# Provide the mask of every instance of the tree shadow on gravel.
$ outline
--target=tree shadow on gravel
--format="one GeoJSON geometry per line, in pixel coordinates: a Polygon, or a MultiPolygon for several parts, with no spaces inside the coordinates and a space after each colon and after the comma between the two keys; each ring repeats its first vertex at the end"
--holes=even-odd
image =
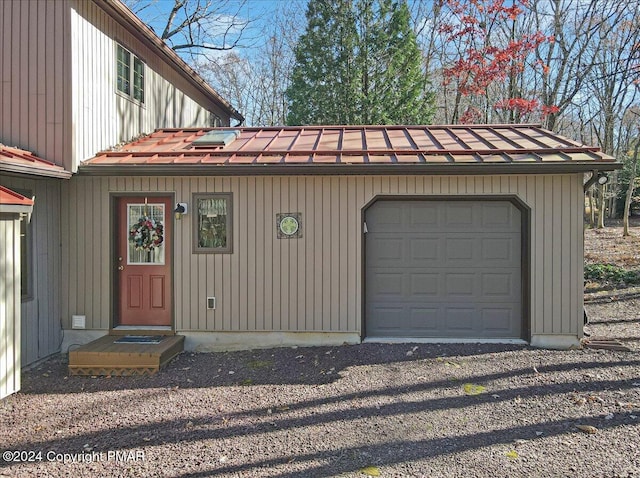
{"type": "Polygon", "coordinates": [[[630,413],[620,414],[616,420],[603,421],[604,419],[594,420],[591,416],[580,419],[567,419],[513,427],[462,436],[433,438],[421,440],[394,441],[377,444],[346,448],[337,451],[331,450],[301,455],[293,455],[238,465],[213,467],[205,471],[189,472],[176,476],[176,478],[196,478],[214,476],[230,476],[243,475],[253,470],[307,462],[311,465],[302,471],[283,472],[270,474],[271,478],[319,477],[336,476],[343,473],[355,472],[367,466],[388,466],[432,458],[444,455],[460,453],[470,450],[488,447],[501,444],[512,444],[516,440],[526,437],[533,441],[537,438],[536,431],[545,429],[544,438],[576,432],[576,424],[597,423],[600,430],[617,428],[631,422],[630,413]],[[320,460],[327,463],[319,465],[311,463],[320,460]]]}
{"type": "MultiPolygon", "coordinates": [[[[199,388],[264,385],[320,385],[335,382],[346,368],[370,365],[382,365],[391,368],[407,362],[424,362],[427,372],[432,361],[454,357],[458,360],[472,362],[486,355],[516,352],[537,354],[541,351],[523,345],[481,344],[362,344],[331,347],[283,348],[231,352],[209,353],[182,353],[164,369],[152,376],[108,377],[94,377],[68,376],[66,356],[59,355],[37,367],[23,373],[22,394],[83,393],[151,388],[199,388]]],[[[581,351],[571,351],[559,352],[547,351],[548,354],[557,354],[563,358],[575,355],[577,361],[586,360],[581,351]]],[[[581,362],[571,365],[577,367],[590,366],[581,362]]]]}
{"type": "MultiPolygon", "coordinates": [[[[524,397],[528,399],[561,394],[592,394],[607,390],[629,390],[636,386],[631,379],[585,381],[576,376],[576,380],[497,389],[492,387],[490,392],[477,395],[462,395],[455,391],[449,391],[454,395],[420,400],[402,400],[405,395],[437,388],[451,388],[451,380],[439,380],[399,387],[386,387],[354,393],[341,394],[310,400],[273,410],[262,407],[235,413],[218,413],[214,415],[155,421],[135,426],[124,426],[47,440],[32,439],[11,444],[12,449],[62,453],[79,453],[87,443],[97,451],[128,450],[158,446],[177,445],[205,440],[221,440],[243,436],[266,436],[277,430],[296,430],[305,427],[336,423],[355,422],[364,418],[382,418],[475,407],[488,403],[497,405],[524,397]],[[395,401],[380,406],[362,405],[328,411],[321,406],[334,402],[341,403],[356,399],[364,394],[369,399],[376,396],[387,396],[395,401]],[[253,419],[242,421],[248,416],[253,419]]],[[[364,446],[354,449],[380,458],[384,464],[424,458],[444,453],[452,453],[519,439],[536,439],[535,431],[543,429],[545,436],[571,431],[577,423],[576,418],[543,422],[460,437],[427,439],[416,442],[393,442],[383,445],[364,446]]],[[[215,473],[230,473],[283,463],[290,459],[301,460],[323,459],[327,455],[335,456],[337,452],[333,451],[244,464],[238,467],[216,468],[215,473]]],[[[618,413],[616,418],[607,420],[604,416],[580,418],[580,423],[605,428],[623,425],[627,414],[618,413]]],[[[575,368],[596,369],[608,365],[600,363],[572,364],[547,366],[538,371],[540,375],[568,367],[575,368]]],[[[522,370],[473,377],[474,382],[480,384],[515,373],[532,374],[530,370],[522,370]]],[[[350,460],[341,465],[339,459],[332,467],[338,466],[337,471],[347,471],[362,465],[361,461],[350,460]]],[[[305,476],[327,476],[324,467],[309,471],[305,476]]],[[[639,366],[640,361],[614,362],[609,366],[639,366]]],[[[158,393],[173,394],[179,399],[180,390],[167,389],[158,393]]],[[[9,465],[0,461],[0,469],[9,465]]]]}
{"type": "Polygon", "coordinates": [[[286,347],[243,351],[199,353],[184,352],[179,355],[166,367],[153,376],[103,377],[68,376],[68,360],[66,355],[57,355],[36,367],[23,372],[22,393],[30,394],[63,393],[83,393],[93,391],[103,391],[178,386],[184,388],[194,388],[241,385],[289,384],[312,385],[327,384],[339,379],[339,373],[346,368],[356,366],[399,363],[453,356],[476,358],[482,355],[527,350],[527,345],[491,344],[388,344],[370,343],[329,347],[286,347]]]}

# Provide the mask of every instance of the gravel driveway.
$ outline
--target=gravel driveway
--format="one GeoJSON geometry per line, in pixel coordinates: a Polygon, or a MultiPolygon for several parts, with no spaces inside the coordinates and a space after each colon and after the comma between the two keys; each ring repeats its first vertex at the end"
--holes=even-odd
{"type": "Polygon", "coordinates": [[[627,476],[640,477],[640,297],[614,302],[606,300],[588,306],[594,334],[618,338],[632,349],[631,353],[602,350],[547,351],[518,346],[486,345],[388,345],[368,344],[327,348],[289,348],[213,354],[182,354],[163,371],[152,377],[99,378],[67,377],[65,359],[59,356],[24,374],[23,391],[0,402],[0,448],[26,453],[6,455],[0,463],[0,476],[137,476],[198,477],[202,476],[285,477],[366,476],[400,477],[627,476]],[[26,463],[9,462],[13,459],[32,459],[26,463]]]}

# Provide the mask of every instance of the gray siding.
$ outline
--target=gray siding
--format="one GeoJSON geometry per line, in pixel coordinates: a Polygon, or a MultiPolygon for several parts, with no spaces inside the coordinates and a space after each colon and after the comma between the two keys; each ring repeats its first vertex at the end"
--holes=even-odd
{"type": "Polygon", "coordinates": [[[158,128],[209,126],[209,110],[214,111],[228,126],[229,118],[212,101],[207,98],[166,62],[161,59],[130,32],[114,20],[94,3],[88,1],[76,0],[71,3],[71,64],[73,88],[72,101],[74,132],[74,154],[77,162],[94,156],[97,152],[158,128]],[[116,91],[116,43],[119,43],[145,62],[145,102],[142,106],[116,91]]]}
{"type": "Polygon", "coordinates": [[[583,198],[581,174],[532,176],[394,176],[324,177],[320,176],[268,177],[149,177],[75,178],[63,200],[63,245],[74,244],[63,251],[64,276],[73,287],[68,287],[63,296],[64,327],[69,327],[71,314],[87,314],[87,329],[109,329],[111,319],[110,242],[114,235],[109,217],[110,192],[174,192],[176,200],[192,203],[192,192],[233,192],[234,213],[233,220],[234,248],[232,254],[192,254],[192,214],[176,222],[174,261],[175,318],[177,331],[316,331],[359,332],[362,320],[362,208],[377,195],[516,195],[531,208],[531,281],[528,291],[531,297],[532,334],[575,335],[581,334],[582,304],[583,238],[581,205],[583,198]],[[302,212],[303,239],[277,240],[275,228],[275,214],[281,212],[302,212]],[[206,310],[206,296],[216,296],[218,301],[216,310],[206,310]]]}
{"type": "Polygon", "coordinates": [[[0,37],[3,47],[0,51],[0,142],[28,150],[71,171],[75,171],[79,161],[93,156],[99,151],[160,127],[208,126],[210,109],[222,119],[224,125],[229,123],[229,117],[172,66],[90,0],[13,0],[0,2],[0,37]],[[115,92],[115,45],[117,41],[146,62],[145,106],[140,106],[115,92]]]}
{"type": "Polygon", "coordinates": [[[60,193],[62,182],[58,180],[33,180],[3,177],[1,183],[10,188],[32,191],[35,199],[31,220],[32,228],[32,264],[33,292],[30,298],[21,301],[22,328],[22,365],[27,365],[59,351],[61,336],[61,300],[59,284],[65,280],[61,274],[60,193]]]}
{"type": "Polygon", "coordinates": [[[12,214],[0,213],[0,242],[2,246],[2,253],[0,257],[0,399],[20,390],[20,364],[21,348],[20,339],[21,335],[20,326],[20,222],[19,214],[12,214]]]}
{"type": "Polygon", "coordinates": [[[0,143],[24,148],[60,165],[71,167],[71,124],[70,69],[64,67],[69,64],[69,9],[67,0],[13,0],[0,2],[0,35],[2,47],[0,53],[0,143]]]}

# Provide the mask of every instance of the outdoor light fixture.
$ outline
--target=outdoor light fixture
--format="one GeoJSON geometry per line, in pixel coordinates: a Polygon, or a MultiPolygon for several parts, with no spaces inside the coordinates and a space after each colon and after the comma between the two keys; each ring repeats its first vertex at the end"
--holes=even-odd
{"type": "Polygon", "coordinates": [[[174,211],[176,221],[181,219],[183,215],[187,214],[187,203],[177,203],[176,207],[174,211]]]}
{"type": "Polygon", "coordinates": [[[606,173],[601,171],[596,170],[593,171],[591,176],[588,180],[583,186],[585,192],[595,183],[601,186],[607,183],[609,179],[606,173]]]}
{"type": "Polygon", "coordinates": [[[607,183],[609,179],[607,175],[605,173],[601,172],[599,172],[597,176],[597,182],[599,185],[603,185],[607,183]]]}

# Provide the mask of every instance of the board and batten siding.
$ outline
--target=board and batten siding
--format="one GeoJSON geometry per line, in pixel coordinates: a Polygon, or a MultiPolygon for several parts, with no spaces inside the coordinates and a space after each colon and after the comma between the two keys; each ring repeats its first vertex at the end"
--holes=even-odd
{"type": "Polygon", "coordinates": [[[583,226],[582,217],[582,174],[561,175],[447,176],[279,176],[237,177],[76,177],[63,198],[63,274],[68,285],[63,301],[64,327],[69,328],[71,314],[87,315],[87,328],[106,330],[111,326],[111,241],[116,235],[109,217],[111,193],[172,193],[177,201],[186,201],[192,206],[192,193],[229,192],[233,193],[233,254],[192,254],[193,215],[189,214],[175,223],[174,264],[175,331],[253,331],[360,332],[362,320],[362,208],[376,196],[395,195],[455,196],[460,195],[516,195],[531,208],[530,284],[532,335],[580,335],[582,322],[583,226]],[[302,212],[302,239],[276,239],[275,215],[282,212],[302,212]],[[206,310],[207,296],[217,297],[216,310],[206,310]]]}
{"type": "Polygon", "coordinates": [[[40,156],[71,169],[71,84],[70,69],[64,67],[70,63],[69,47],[69,25],[68,2],[64,0],[13,0],[0,2],[0,113],[0,142],[35,152],[40,156]]]}
{"type": "Polygon", "coordinates": [[[59,351],[61,340],[61,294],[58,285],[66,280],[62,273],[61,261],[60,194],[62,184],[61,180],[35,180],[12,177],[2,177],[0,181],[2,185],[18,191],[30,192],[35,198],[31,220],[31,226],[32,264],[30,268],[32,288],[31,296],[21,299],[21,341],[22,345],[21,362],[23,366],[30,364],[59,351]]]}
{"type": "Polygon", "coordinates": [[[0,399],[14,393],[20,389],[21,354],[20,337],[21,339],[20,321],[20,219],[19,214],[0,213],[0,241],[3,245],[0,260],[0,399]]]}
{"type": "Polygon", "coordinates": [[[149,133],[158,128],[191,127],[209,127],[209,109],[223,119],[223,125],[229,125],[229,116],[221,111],[219,107],[192,85],[170,65],[92,2],[77,0],[71,2],[71,37],[72,104],[75,165],[102,150],[132,139],[143,133],[149,133]],[[145,62],[145,104],[139,104],[116,90],[116,47],[118,43],[145,62]]]}

